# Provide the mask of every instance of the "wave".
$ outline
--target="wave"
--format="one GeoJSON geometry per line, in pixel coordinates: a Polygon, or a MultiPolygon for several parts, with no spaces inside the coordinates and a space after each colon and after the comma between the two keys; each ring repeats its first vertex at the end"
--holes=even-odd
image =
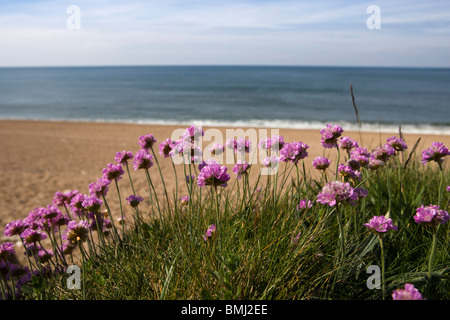
{"type": "MultiPolygon", "coordinates": [[[[7,118],[0,118],[0,120],[15,120],[38,121],[69,122],[106,123],[116,123],[146,125],[157,125],[188,126],[192,124],[205,127],[219,127],[242,128],[264,128],[318,130],[323,129],[327,123],[335,123],[340,125],[347,131],[359,131],[357,123],[346,121],[298,121],[278,119],[250,120],[244,120],[232,121],[208,119],[165,120],[161,119],[98,119],[76,118],[67,119],[61,118],[29,118],[9,117],[7,118]]],[[[367,123],[361,123],[361,131],[364,132],[398,133],[400,128],[402,133],[436,135],[450,135],[450,125],[432,124],[403,124],[381,123],[367,123]]]]}

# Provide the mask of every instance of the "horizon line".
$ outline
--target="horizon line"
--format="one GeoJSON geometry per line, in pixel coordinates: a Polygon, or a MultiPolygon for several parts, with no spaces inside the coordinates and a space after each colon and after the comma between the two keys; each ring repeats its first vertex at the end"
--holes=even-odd
{"type": "Polygon", "coordinates": [[[290,65],[280,64],[119,64],[115,65],[41,65],[32,65],[0,66],[0,69],[41,68],[111,68],[116,67],[120,68],[135,67],[247,67],[288,68],[368,68],[391,69],[450,69],[450,66],[383,66],[361,65],[298,65],[294,64],[290,65]]]}

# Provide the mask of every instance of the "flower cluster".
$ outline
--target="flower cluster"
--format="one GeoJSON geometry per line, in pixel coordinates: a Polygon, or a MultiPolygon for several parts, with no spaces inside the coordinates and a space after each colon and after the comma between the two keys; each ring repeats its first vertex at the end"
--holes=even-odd
{"type": "Polygon", "coordinates": [[[325,157],[319,156],[315,158],[312,163],[315,169],[322,171],[325,171],[330,165],[331,163],[332,162],[325,157]]]}
{"type": "Polygon", "coordinates": [[[216,161],[210,161],[203,166],[202,167],[200,173],[198,174],[197,181],[198,186],[203,187],[211,185],[211,186],[216,187],[218,186],[225,187],[227,186],[227,181],[230,180],[230,176],[227,172],[227,166],[220,166],[216,161]]]}
{"type": "Polygon", "coordinates": [[[364,224],[368,229],[376,234],[380,235],[385,233],[390,230],[398,230],[398,227],[393,224],[392,219],[388,218],[384,216],[374,216],[373,218],[369,220],[369,222],[364,224]]]}
{"type": "Polygon", "coordinates": [[[404,287],[404,289],[398,289],[393,291],[392,296],[393,300],[424,300],[423,296],[422,295],[419,291],[419,290],[415,288],[413,284],[406,283],[404,287]]]}
{"type": "Polygon", "coordinates": [[[331,207],[340,204],[347,204],[356,205],[356,202],[359,198],[364,196],[364,193],[359,192],[359,190],[352,188],[348,182],[342,182],[337,180],[328,183],[323,187],[321,191],[317,197],[317,201],[323,204],[327,204],[331,207]]]}
{"type": "Polygon", "coordinates": [[[240,178],[244,175],[247,175],[249,170],[251,166],[247,161],[244,161],[238,160],[234,167],[233,167],[232,171],[237,175],[237,179],[242,179],[240,178]]]}
{"type": "Polygon", "coordinates": [[[338,141],[337,139],[342,135],[343,131],[344,131],[342,127],[336,124],[335,125],[331,124],[327,124],[325,128],[320,131],[321,137],[321,143],[324,148],[330,149],[338,146],[338,141]]]}
{"type": "Polygon", "coordinates": [[[450,152],[448,148],[443,145],[443,143],[437,142],[433,142],[430,148],[423,150],[422,154],[422,158],[421,160],[424,165],[432,161],[439,163],[437,164],[442,164],[444,159],[442,159],[446,156],[450,155],[450,152]]]}
{"type": "Polygon", "coordinates": [[[449,214],[446,210],[441,210],[439,206],[430,204],[429,206],[422,206],[416,209],[416,214],[414,215],[414,219],[417,224],[423,224],[433,226],[440,224],[446,224],[449,220],[449,214]]]}
{"type": "Polygon", "coordinates": [[[213,224],[209,226],[207,230],[203,236],[204,241],[206,242],[208,238],[212,236],[212,235],[216,230],[216,228],[214,224],[213,224]]]}
{"type": "Polygon", "coordinates": [[[306,158],[308,155],[307,148],[308,150],[309,146],[302,142],[294,141],[290,143],[285,143],[280,151],[280,161],[287,162],[291,162],[295,164],[297,164],[299,160],[306,158]]]}

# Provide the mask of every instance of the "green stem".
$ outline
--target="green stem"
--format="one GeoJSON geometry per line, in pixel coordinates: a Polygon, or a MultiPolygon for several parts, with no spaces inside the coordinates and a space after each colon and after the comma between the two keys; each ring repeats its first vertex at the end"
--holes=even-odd
{"type": "Polygon", "coordinates": [[[439,189],[438,198],[438,204],[439,208],[441,206],[442,194],[444,179],[444,172],[441,163],[438,163],[439,165],[441,176],[439,189]]]}
{"type": "Polygon", "coordinates": [[[336,205],[337,220],[338,220],[340,235],[341,256],[340,261],[340,265],[343,261],[345,256],[345,243],[344,234],[344,230],[343,226],[341,213],[337,206],[336,205]]]}
{"type": "Polygon", "coordinates": [[[437,232],[437,228],[434,227],[432,239],[432,245],[431,249],[430,254],[428,265],[428,278],[430,282],[431,280],[431,275],[433,267],[434,258],[436,246],[437,232]]]}
{"type": "Polygon", "coordinates": [[[338,170],[340,159],[340,150],[338,145],[336,142],[337,154],[336,169],[336,173],[335,180],[339,179],[338,178],[338,172],[339,174],[338,170]]]}
{"type": "Polygon", "coordinates": [[[132,180],[128,164],[128,162],[125,162],[128,175],[130,181],[131,187],[133,191],[133,195],[137,195],[136,194],[132,180]]]}
{"type": "Polygon", "coordinates": [[[163,186],[167,203],[168,209],[169,211],[171,208],[170,203],[168,195],[167,190],[165,183],[160,166],[156,155],[153,149],[153,145],[151,148],[151,149],[154,156],[155,161],[157,165],[160,176],[163,186]]]}
{"type": "MultiPolygon", "coordinates": [[[[121,197],[119,189],[117,180],[115,179],[114,179],[119,199],[119,205],[121,213],[122,229],[122,237],[124,234],[124,225],[125,225],[124,221],[124,217],[122,205],[121,197]]],[[[96,230],[99,232],[102,232],[98,230],[96,230]]]]}
{"type": "Polygon", "coordinates": [[[382,266],[381,267],[382,285],[382,297],[384,301],[385,299],[385,265],[384,252],[384,248],[383,244],[382,237],[383,236],[379,235],[379,239],[381,251],[381,262],[382,266]]]}
{"type": "Polygon", "coordinates": [[[102,198],[108,213],[109,217],[111,218],[111,222],[113,227],[114,232],[114,236],[120,241],[120,237],[119,236],[115,225],[114,218],[112,215],[112,213],[104,195],[105,194],[102,194],[102,198]]]}
{"type": "Polygon", "coordinates": [[[153,190],[159,214],[160,222],[163,230],[164,232],[164,224],[163,222],[161,210],[159,205],[159,201],[153,184],[148,170],[146,167],[145,171],[147,179],[147,181],[149,185],[150,193],[153,190]]]}
{"type": "Polygon", "coordinates": [[[83,295],[83,300],[86,300],[86,294],[85,287],[86,289],[85,282],[86,275],[85,270],[85,259],[86,261],[85,254],[81,241],[78,242],[80,253],[81,251],[82,259],[82,268],[83,272],[82,276],[83,280],[83,289],[82,287],[83,295]]]}

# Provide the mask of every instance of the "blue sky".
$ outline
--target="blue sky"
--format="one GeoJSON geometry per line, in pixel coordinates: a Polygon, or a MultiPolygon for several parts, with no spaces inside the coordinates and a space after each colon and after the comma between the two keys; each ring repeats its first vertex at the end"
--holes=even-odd
{"type": "Polygon", "coordinates": [[[230,0],[95,0],[18,0],[10,1],[0,0],[0,66],[79,66],[102,65],[299,65],[354,66],[443,67],[450,67],[450,1],[375,1],[371,2],[348,0],[340,1],[248,0],[244,1],[230,0]],[[381,29],[368,30],[366,23],[371,14],[365,11],[371,4],[380,7],[381,29]],[[72,30],[67,27],[66,22],[70,15],[66,10],[71,4],[80,7],[80,29],[72,30]]]}

